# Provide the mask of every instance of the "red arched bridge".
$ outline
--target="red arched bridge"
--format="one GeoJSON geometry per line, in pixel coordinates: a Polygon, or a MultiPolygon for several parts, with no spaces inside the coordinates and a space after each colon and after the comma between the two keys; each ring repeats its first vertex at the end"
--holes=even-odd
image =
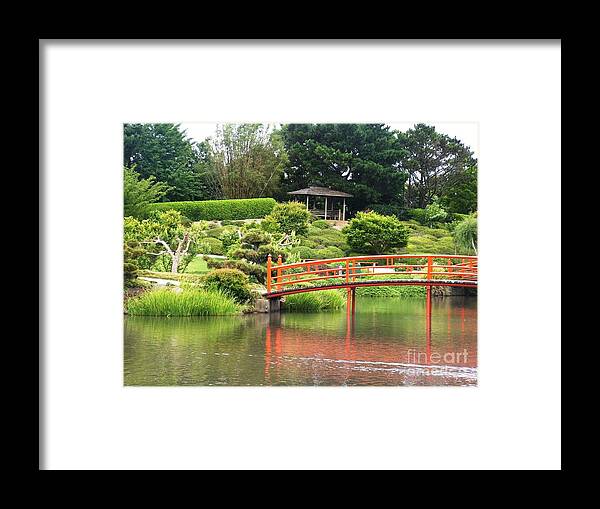
{"type": "Polygon", "coordinates": [[[263,297],[273,299],[292,294],[312,291],[344,288],[348,289],[348,300],[354,304],[354,295],[356,287],[371,286],[426,286],[430,297],[431,286],[452,286],[477,288],[477,256],[429,254],[387,255],[361,256],[306,261],[297,263],[283,264],[280,255],[274,264],[269,254],[267,262],[267,290],[263,297]]]}

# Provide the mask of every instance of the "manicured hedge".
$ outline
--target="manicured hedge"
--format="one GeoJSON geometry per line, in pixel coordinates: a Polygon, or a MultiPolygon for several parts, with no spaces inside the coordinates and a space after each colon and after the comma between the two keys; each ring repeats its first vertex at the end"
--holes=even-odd
{"type": "Polygon", "coordinates": [[[149,207],[150,212],[167,210],[172,209],[177,210],[192,221],[207,220],[229,220],[252,219],[263,218],[271,212],[277,202],[272,198],[254,198],[252,199],[224,200],[190,201],[178,202],[164,202],[151,204],[149,207]]]}

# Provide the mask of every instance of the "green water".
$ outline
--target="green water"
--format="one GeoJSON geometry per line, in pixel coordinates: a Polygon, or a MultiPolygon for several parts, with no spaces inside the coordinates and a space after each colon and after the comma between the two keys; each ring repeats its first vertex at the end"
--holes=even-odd
{"type": "Polygon", "coordinates": [[[475,297],[433,298],[430,327],[427,326],[425,299],[367,298],[357,299],[354,318],[345,311],[310,313],[253,314],[244,316],[179,318],[125,317],[124,366],[124,385],[161,386],[208,385],[233,386],[256,386],[273,385],[313,386],[364,385],[368,386],[427,385],[477,385],[477,302],[475,297]]]}

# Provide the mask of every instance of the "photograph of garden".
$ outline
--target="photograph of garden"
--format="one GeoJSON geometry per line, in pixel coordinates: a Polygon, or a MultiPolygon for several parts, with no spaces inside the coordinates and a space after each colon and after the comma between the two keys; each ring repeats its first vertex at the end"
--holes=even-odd
{"type": "Polygon", "coordinates": [[[562,221],[562,43],[560,38],[407,38],[326,36],[297,39],[287,31],[279,39],[239,32],[233,39],[204,37],[39,40],[39,322],[39,470],[333,470],[562,470],[562,307],[560,238],[562,221]]]}
{"type": "Polygon", "coordinates": [[[477,146],[452,134],[452,125],[410,124],[181,124],[127,124],[123,125],[124,255],[124,384],[128,386],[426,386],[477,386],[477,146]]]}

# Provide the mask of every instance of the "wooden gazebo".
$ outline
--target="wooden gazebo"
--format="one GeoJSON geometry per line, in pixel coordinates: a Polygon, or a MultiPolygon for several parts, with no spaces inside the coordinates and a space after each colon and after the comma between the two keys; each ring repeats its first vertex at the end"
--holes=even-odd
{"type": "Polygon", "coordinates": [[[288,192],[289,195],[306,196],[306,209],[317,217],[322,217],[325,219],[336,219],[345,221],[346,211],[346,198],[350,198],[354,195],[324,187],[311,186],[304,189],[288,192]],[[337,215],[334,207],[334,199],[338,197],[338,202],[337,215]],[[313,196],[313,208],[309,208],[309,197],[313,196]],[[320,209],[320,198],[324,198],[324,206],[320,209]],[[342,200],[341,208],[339,198],[343,199],[342,200]],[[332,206],[329,209],[328,205],[332,206]]]}

